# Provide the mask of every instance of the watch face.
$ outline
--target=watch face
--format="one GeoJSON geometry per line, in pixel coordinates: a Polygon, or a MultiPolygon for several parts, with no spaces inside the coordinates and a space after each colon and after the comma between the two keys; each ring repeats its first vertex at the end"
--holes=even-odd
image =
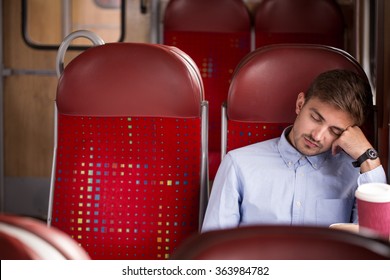
{"type": "Polygon", "coordinates": [[[370,148],[367,152],[367,153],[369,157],[369,158],[374,159],[378,157],[378,155],[376,151],[377,150],[371,149],[370,148]]]}

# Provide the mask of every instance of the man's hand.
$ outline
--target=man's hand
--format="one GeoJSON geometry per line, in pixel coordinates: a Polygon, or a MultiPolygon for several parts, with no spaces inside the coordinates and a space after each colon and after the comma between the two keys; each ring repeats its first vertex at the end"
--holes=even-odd
{"type": "MultiPolygon", "coordinates": [[[[341,134],[339,138],[334,141],[332,145],[332,154],[334,155],[340,151],[340,149],[344,150],[348,154],[355,160],[359,157],[370,148],[372,148],[372,146],[365,136],[361,129],[357,126],[350,126],[341,134]]],[[[363,162],[360,168],[360,172],[363,173],[371,170],[381,165],[379,158],[378,158],[374,160],[367,160],[363,162]]]]}

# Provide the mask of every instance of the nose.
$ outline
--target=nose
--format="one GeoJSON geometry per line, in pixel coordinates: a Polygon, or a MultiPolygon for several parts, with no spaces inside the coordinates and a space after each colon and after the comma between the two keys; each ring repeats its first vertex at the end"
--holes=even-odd
{"type": "Polygon", "coordinates": [[[324,136],[327,130],[328,129],[324,126],[317,126],[312,132],[312,136],[313,140],[318,141],[316,142],[321,141],[321,140],[324,136]]]}

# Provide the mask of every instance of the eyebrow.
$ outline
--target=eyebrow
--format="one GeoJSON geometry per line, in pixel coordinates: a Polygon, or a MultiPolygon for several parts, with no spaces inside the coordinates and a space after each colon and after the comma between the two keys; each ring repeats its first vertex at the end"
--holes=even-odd
{"type": "MultiPolygon", "coordinates": [[[[318,115],[318,116],[322,121],[326,121],[324,117],[317,111],[318,110],[314,108],[310,108],[311,111],[318,115]]],[[[341,128],[336,126],[331,126],[331,128],[337,130],[341,133],[345,131],[346,129],[341,128]]]]}

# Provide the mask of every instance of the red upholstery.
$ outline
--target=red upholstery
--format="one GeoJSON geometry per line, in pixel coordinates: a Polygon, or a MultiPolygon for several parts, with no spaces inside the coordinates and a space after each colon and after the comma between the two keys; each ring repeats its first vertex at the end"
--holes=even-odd
{"type": "Polygon", "coordinates": [[[81,244],[93,259],[165,259],[188,236],[198,230],[201,212],[200,197],[207,185],[202,177],[205,167],[202,158],[202,128],[204,107],[203,85],[197,69],[187,55],[175,48],[159,45],[127,43],[114,43],[88,49],[70,62],[60,79],[57,92],[58,126],[55,173],[53,192],[51,224],[66,232],[81,244]]]}
{"type": "Polygon", "coordinates": [[[390,259],[390,244],[382,240],[373,239],[369,236],[358,235],[350,232],[319,227],[265,226],[253,226],[224,230],[212,231],[201,234],[195,235],[188,239],[176,251],[171,259],[182,260],[205,260],[209,259],[220,260],[258,260],[262,259],[269,260],[349,260],[390,259]]]}
{"type": "Polygon", "coordinates": [[[227,151],[266,140],[274,138],[279,137],[284,128],[285,128],[292,123],[279,123],[268,123],[262,122],[258,123],[254,122],[244,122],[229,120],[228,125],[228,132],[227,151]]]}
{"type": "Polygon", "coordinates": [[[200,117],[200,103],[204,98],[202,81],[199,80],[198,70],[195,65],[190,65],[191,63],[187,56],[178,49],[144,44],[136,44],[119,43],[102,45],[98,48],[91,48],[75,61],[68,64],[66,75],[61,76],[58,86],[57,105],[60,113],[71,115],[120,116],[136,115],[140,116],[193,117],[200,117]],[[146,58],[154,63],[145,63],[145,58],[146,58]],[[130,91],[132,98],[128,98],[130,91]],[[181,78],[172,79],[176,76],[181,78]]]}
{"type": "MultiPolygon", "coordinates": [[[[227,151],[256,142],[280,136],[281,131],[295,120],[295,104],[298,93],[306,91],[314,78],[319,74],[328,70],[340,68],[355,71],[367,79],[363,70],[353,57],[341,50],[335,48],[319,45],[297,44],[279,44],[263,47],[255,50],[241,61],[234,74],[228,94],[227,105],[227,128],[223,133],[227,138],[227,151]]],[[[368,119],[364,129],[374,144],[374,118],[372,114],[368,119]]],[[[372,100],[372,96],[366,97],[372,100]]]]}
{"type": "Polygon", "coordinates": [[[72,239],[69,236],[55,228],[48,228],[47,225],[40,221],[32,218],[2,214],[0,217],[0,260],[27,260],[31,259],[38,260],[49,259],[53,260],[58,259],[71,259],[86,260],[90,258],[85,251],[72,239]]]}
{"type": "Polygon", "coordinates": [[[209,146],[210,178],[213,179],[220,162],[221,104],[225,102],[232,74],[237,64],[250,50],[250,17],[247,9],[242,0],[170,0],[166,8],[164,19],[164,44],[176,46],[184,51],[192,57],[200,69],[205,89],[205,95],[210,107],[209,120],[209,146]]]}
{"type": "Polygon", "coordinates": [[[266,45],[280,43],[307,43],[328,45],[340,48],[344,48],[344,22],[342,12],[337,2],[333,0],[296,0],[292,1],[278,0],[262,0],[255,12],[255,28],[256,40],[255,44],[257,48],[266,45]]]}
{"type": "Polygon", "coordinates": [[[165,10],[164,23],[164,31],[168,31],[209,32],[223,33],[240,32],[248,32],[248,28],[250,25],[250,18],[244,2],[240,0],[199,0],[195,1],[189,0],[170,0],[165,10]]]}

